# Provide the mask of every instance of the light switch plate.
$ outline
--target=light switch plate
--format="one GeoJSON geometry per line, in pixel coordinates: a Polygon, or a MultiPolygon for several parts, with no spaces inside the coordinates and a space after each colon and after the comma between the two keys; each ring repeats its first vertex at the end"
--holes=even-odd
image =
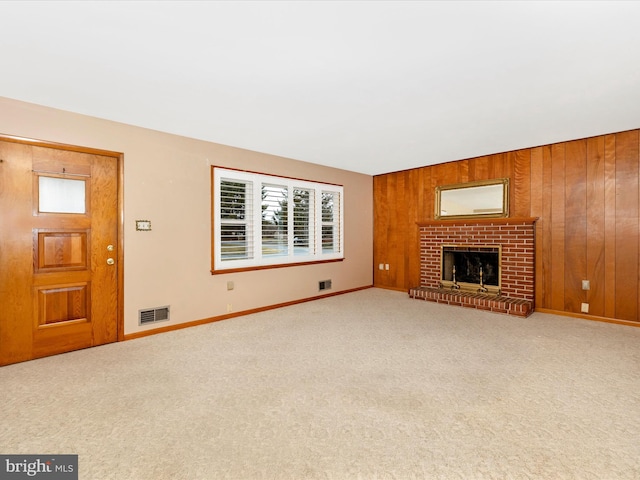
{"type": "Polygon", "coordinates": [[[136,220],[136,230],[139,231],[151,231],[151,222],[148,220],[136,220]]]}

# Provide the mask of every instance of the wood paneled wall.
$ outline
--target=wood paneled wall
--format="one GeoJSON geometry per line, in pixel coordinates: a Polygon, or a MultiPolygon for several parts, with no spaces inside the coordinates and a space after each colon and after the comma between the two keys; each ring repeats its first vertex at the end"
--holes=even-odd
{"type": "Polygon", "coordinates": [[[496,178],[510,178],[510,215],[514,217],[539,217],[536,227],[536,309],[580,315],[582,303],[589,303],[589,316],[636,322],[640,322],[640,183],[640,129],[503,153],[375,176],[374,183],[374,286],[406,290],[419,284],[419,239],[417,222],[433,220],[435,186],[496,178]],[[582,280],[590,280],[590,290],[582,290],[582,280]],[[389,265],[389,270],[377,268],[380,264],[389,265]]]}

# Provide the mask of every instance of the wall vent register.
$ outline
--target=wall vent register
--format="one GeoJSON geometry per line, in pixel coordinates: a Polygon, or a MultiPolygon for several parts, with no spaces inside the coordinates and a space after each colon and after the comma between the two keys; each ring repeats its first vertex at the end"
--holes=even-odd
{"type": "Polygon", "coordinates": [[[160,321],[164,321],[169,320],[170,312],[170,306],[165,306],[149,309],[143,309],[139,310],[139,325],[143,325],[153,323],[160,321]]]}

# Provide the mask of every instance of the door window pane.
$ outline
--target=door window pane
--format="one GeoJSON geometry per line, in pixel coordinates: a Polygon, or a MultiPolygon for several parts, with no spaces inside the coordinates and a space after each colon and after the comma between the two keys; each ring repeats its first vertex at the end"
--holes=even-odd
{"type": "Polygon", "coordinates": [[[49,213],[71,213],[82,214],[86,213],[85,200],[85,180],[78,180],[39,176],[39,211],[49,213]]]}

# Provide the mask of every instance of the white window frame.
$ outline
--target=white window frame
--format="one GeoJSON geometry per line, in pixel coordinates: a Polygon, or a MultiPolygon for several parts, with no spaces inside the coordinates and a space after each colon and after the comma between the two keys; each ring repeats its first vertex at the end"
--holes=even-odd
{"type": "MultiPolygon", "coordinates": [[[[323,183],[212,166],[212,273],[226,273],[231,271],[281,267],[293,265],[344,260],[344,186],[323,183]],[[309,210],[310,221],[310,235],[314,240],[307,253],[302,254],[295,248],[293,222],[289,220],[286,240],[285,253],[276,255],[263,255],[262,222],[263,218],[262,207],[262,184],[283,186],[287,188],[288,198],[288,205],[293,205],[294,190],[310,190],[314,192],[314,206],[309,210]],[[252,206],[246,210],[252,213],[243,221],[248,225],[247,229],[251,234],[247,251],[251,252],[251,258],[223,258],[221,225],[230,221],[221,219],[221,185],[222,181],[250,183],[253,191],[251,196],[252,206]],[[323,226],[327,227],[327,221],[323,222],[322,207],[322,193],[331,193],[337,196],[337,202],[334,196],[333,220],[331,224],[334,228],[333,248],[330,252],[323,248],[323,226]]],[[[293,215],[293,208],[287,208],[288,215],[293,215]]]]}

